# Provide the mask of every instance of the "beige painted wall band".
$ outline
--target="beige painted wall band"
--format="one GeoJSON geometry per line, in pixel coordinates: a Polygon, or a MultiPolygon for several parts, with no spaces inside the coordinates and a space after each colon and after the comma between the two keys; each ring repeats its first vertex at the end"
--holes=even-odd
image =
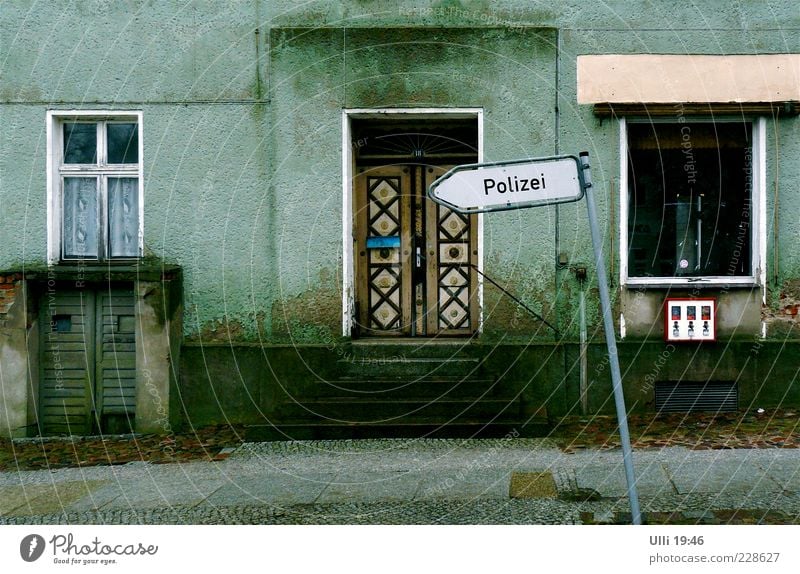
{"type": "Polygon", "coordinates": [[[635,55],[592,55],[578,56],[577,65],[578,104],[619,103],[641,103],[780,102],[800,100],[800,54],[740,55],[674,55],[639,54],[635,55]]]}

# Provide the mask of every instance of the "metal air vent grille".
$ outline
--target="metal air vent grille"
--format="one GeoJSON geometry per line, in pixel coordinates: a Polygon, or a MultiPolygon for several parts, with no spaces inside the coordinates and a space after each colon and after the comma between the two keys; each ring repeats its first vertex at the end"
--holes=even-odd
{"type": "Polygon", "coordinates": [[[719,381],[697,382],[675,381],[661,381],[656,383],[655,390],[655,407],[658,412],[728,412],[737,410],[738,404],[738,387],[734,381],[719,381]]]}

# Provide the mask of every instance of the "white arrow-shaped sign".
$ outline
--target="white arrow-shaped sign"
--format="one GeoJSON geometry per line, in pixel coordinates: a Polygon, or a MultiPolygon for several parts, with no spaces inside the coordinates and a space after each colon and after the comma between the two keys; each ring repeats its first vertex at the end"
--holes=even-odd
{"type": "Polygon", "coordinates": [[[427,194],[435,201],[463,213],[472,213],[513,209],[578,201],[583,197],[584,189],[581,180],[580,160],[576,157],[569,155],[534,159],[517,160],[506,162],[461,165],[450,170],[431,185],[427,194]]]}
{"type": "Polygon", "coordinates": [[[592,187],[588,152],[581,152],[580,158],[569,155],[495,163],[465,165],[454,168],[433,183],[428,190],[428,196],[436,203],[445,205],[460,213],[474,213],[507,210],[577,201],[585,197],[597,271],[597,281],[601,304],[616,409],[632,520],[633,524],[642,524],[627,419],[611,304],[603,251],[603,244],[592,187]]]}

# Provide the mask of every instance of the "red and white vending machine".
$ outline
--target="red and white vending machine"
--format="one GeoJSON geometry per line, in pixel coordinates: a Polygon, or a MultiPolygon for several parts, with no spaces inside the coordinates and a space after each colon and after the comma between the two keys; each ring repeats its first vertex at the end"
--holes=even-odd
{"type": "Polygon", "coordinates": [[[665,340],[673,342],[710,341],[716,341],[716,298],[667,298],[665,302],[664,314],[665,318],[665,340]]]}

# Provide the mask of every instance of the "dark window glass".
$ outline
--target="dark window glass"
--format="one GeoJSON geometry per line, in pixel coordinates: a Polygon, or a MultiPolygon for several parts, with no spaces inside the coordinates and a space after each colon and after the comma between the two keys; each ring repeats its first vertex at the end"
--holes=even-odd
{"type": "Polygon", "coordinates": [[[135,123],[109,123],[107,126],[107,142],[108,164],[121,164],[138,163],[138,125],[135,123]]]}
{"type": "Polygon", "coordinates": [[[638,123],[630,122],[628,126],[628,148],[629,152],[628,275],[633,277],[751,276],[752,170],[751,122],[638,123]]]}
{"type": "Polygon", "coordinates": [[[95,123],[63,123],[64,159],[64,164],[97,164],[97,128],[95,123]]]}

